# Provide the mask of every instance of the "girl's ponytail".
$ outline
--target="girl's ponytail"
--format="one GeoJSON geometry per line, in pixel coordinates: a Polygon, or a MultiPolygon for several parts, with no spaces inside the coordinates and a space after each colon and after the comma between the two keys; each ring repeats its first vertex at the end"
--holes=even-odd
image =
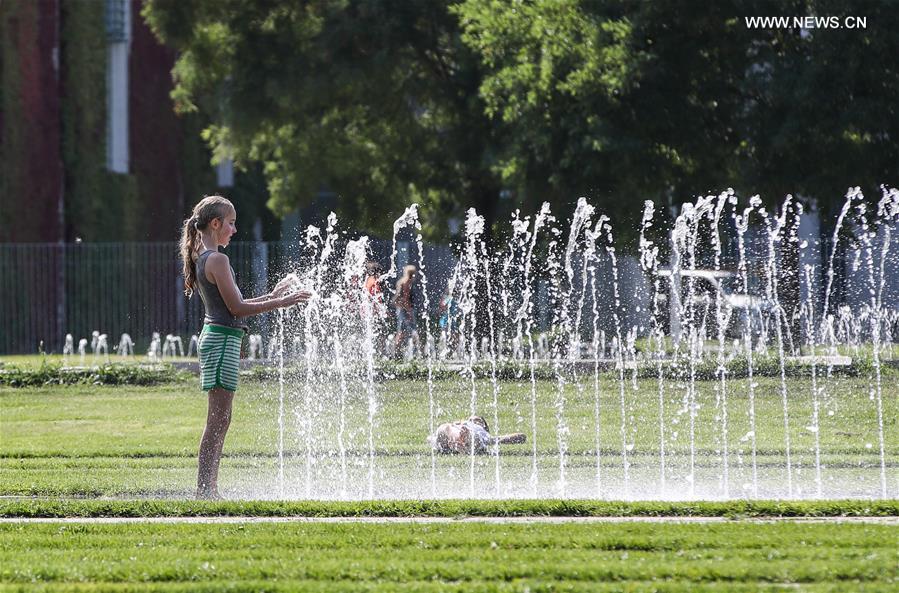
{"type": "Polygon", "coordinates": [[[185,296],[191,297],[197,282],[196,269],[193,255],[198,252],[200,245],[200,231],[204,230],[211,221],[218,218],[223,218],[229,212],[234,212],[233,203],[221,196],[205,196],[193,209],[191,217],[184,221],[181,236],[179,250],[183,265],[184,287],[185,296]]]}
{"type": "Polygon", "coordinates": [[[189,298],[192,296],[196,282],[196,270],[193,260],[193,255],[197,250],[197,240],[199,233],[196,227],[197,219],[193,216],[184,221],[180,242],[180,247],[179,249],[183,265],[184,287],[184,293],[189,298]]]}

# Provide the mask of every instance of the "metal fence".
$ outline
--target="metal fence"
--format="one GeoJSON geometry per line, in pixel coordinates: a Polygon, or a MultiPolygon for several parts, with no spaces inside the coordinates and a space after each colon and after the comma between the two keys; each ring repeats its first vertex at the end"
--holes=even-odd
{"type": "MultiPolygon", "coordinates": [[[[199,297],[188,299],[184,296],[178,247],[174,242],[158,243],[60,243],[0,244],[0,353],[62,352],[67,332],[72,334],[76,344],[81,337],[90,340],[93,331],[107,334],[109,345],[117,344],[122,333],[130,334],[138,350],[147,348],[153,332],[192,335],[201,329],[203,312],[199,297]]],[[[233,242],[226,250],[240,287],[246,296],[258,295],[270,289],[274,279],[302,259],[301,246],[290,242],[233,242]]],[[[446,276],[454,261],[450,249],[443,246],[425,246],[425,259],[432,268],[428,274],[438,280],[446,276]]],[[[392,242],[375,240],[368,244],[372,257],[386,264],[392,251],[392,242]]],[[[406,240],[398,245],[398,264],[416,263],[416,248],[406,240]]],[[[272,320],[269,314],[249,319],[250,330],[255,333],[267,333],[272,320]]]]}
{"type": "MultiPolygon", "coordinates": [[[[3,318],[3,330],[0,334],[0,353],[33,353],[42,348],[48,352],[61,352],[66,333],[71,333],[76,341],[83,337],[90,338],[93,331],[109,334],[109,343],[116,343],[121,333],[129,333],[140,346],[148,342],[153,332],[180,334],[193,334],[200,326],[203,317],[199,298],[187,299],[184,294],[176,243],[75,243],[71,244],[2,244],[0,249],[0,314],[3,318]]],[[[282,265],[287,251],[286,244],[236,243],[229,248],[228,253],[239,279],[253,279],[242,286],[248,291],[267,285],[269,267],[282,265]]]]}
{"type": "MultiPolygon", "coordinates": [[[[97,332],[108,335],[108,344],[115,345],[123,332],[131,335],[138,350],[146,351],[153,332],[189,336],[198,332],[202,324],[202,308],[199,298],[185,298],[176,242],[146,243],[0,244],[0,353],[61,352],[68,332],[76,342],[97,332]]],[[[284,272],[307,266],[301,244],[294,242],[234,242],[226,249],[241,289],[247,297],[264,294],[284,272]]],[[[832,289],[831,312],[839,304],[858,306],[870,298],[867,266],[857,264],[859,249],[846,246],[839,249],[834,268],[837,273],[832,289]]],[[[619,266],[622,323],[646,327],[650,290],[636,257],[621,254],[619,266]]],[[[830,247],[823,240],[819,246],[809,246],[781,284],[781,289],[795,285],[794,305],[804,298],[798,291],[823,291],[823,270],[830,247]],[[799,263],[816,265],[814,286],[800,288],[799,263]]],[[[456,259],[450,247],[426,244],[424,252],[433,315],[456,259]]],[[[752,293],[762,294],[767,244],[755,237],[747,242],[747,259],[752,293]]],[[[899,249],[893,249],[884,263],[883,305],[894,308],[899,301],[899,249]]],[[[417,247],[410,239],[397,242],[397,265],[418,264],[417,247]]],[[[374,239],[369,244],[370,257],[388,266],[394,244],[374,239]]],[[[273,313],[249,318],[250,331],[267,337],[274,322],[273,313]]],[[[539,330],[550,326],[548,311],[538,301],[535,313],[539,330]]],[[[734,245],[728,245],[722,258],[723,268],[736,269],[734,245]]],[[[597,287],[596,302],[612,303],[611,284],[597,287]]],[[[710,268],[710,262],[696,260],[697,267],[710,268]]],[[[333,253],[343,254],[343,245],[337,244],[333,253]]],[[[611,324],[610,310],[604,324],[611,324]]],[[[874,253],[881,251],[878,239],[874,253]]]]}

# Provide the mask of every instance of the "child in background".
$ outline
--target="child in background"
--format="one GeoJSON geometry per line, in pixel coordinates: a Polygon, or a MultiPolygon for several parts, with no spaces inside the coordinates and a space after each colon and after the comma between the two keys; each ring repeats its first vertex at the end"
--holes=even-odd
{"type": "Polygon", "coordinates": [[[417,268],[413,265],[406,265],[403,274],[396,284],[396,293],[394,299],[397,322],[397,331],[395,341],[395,356],[401,359],[403,346],[411,339],[414,341],[416,337],[417,323],[413,297],[413,286],[415,282],[417,268]]]}
{"type": "Polygon", "coordinates": [[[381,280],[383,270],[380,264],[375,261],[367,261],[365,267],[366,278],[364,284],[364,297],[367,301],[360,306],[360,312],[363,319],[371,324],[372,336],[375,352],[382,357],[385,351],[385,345],[386,329],[383,321],[387,316],[387,307],[381,280]]]}
{"type": "Polygon", "coordinates": [[[377,318],[382,318],[386,316],[386,306],[383,292],[380,280],[383,271],[379,263],[372,261],[366,262],[366,277],[364,285],[364,289],[370,300],[372,310],[377,318]]]}
{"type": "Polygon", "coordinates": [[[485,420],[479,416],[472,416],[467,419],[440,425],[434,435],[430,435],[427,440],[435,452],[449,454],[486,454],[490,446],[501,444],[520,444],[526,442],[526,436],[522,433],[516,433],[494,437],[489,434],[489,428],[485,420]]]}
{"type": "Polygon", "coordinates": [[[180,243],[180,252],[183,263],[185,294],[190,298],[195,290],[199,292],[204,308],[204,325],[198,342],[201,388],[208,393],[208,409],[206,425],[199,448],[197,498],[220,498],[217,487],[218,472],[224,440],[230,424],[233,396],[237,388],[239,361],[242,341],[247,329],[241,320],[246,317],[293,305],[308,300],[310,293],[300,290],[289,292],[293,284],[288,278],[279,282],[270,294],[245,300],[235,282],[234,272],[226,255],[218,252],[218,247],[226,247],[236,232],[236,212],[230,201],[220,196],[207,196],[194,207],[191,217],[184,221],[180,243]]]}
{"type": "Polygon", "coordinates": [[[381,265],[375,261],[368,261],[366,264],[366,278],[364,286],[369,295],[375,300],[383,304],[383,296],[379,278],[383,272],[381,265]]]}

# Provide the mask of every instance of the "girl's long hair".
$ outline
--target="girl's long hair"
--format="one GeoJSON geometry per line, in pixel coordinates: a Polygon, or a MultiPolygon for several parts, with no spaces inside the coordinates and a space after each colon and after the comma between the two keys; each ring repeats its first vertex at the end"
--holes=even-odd
{"type": "Polygon", "coordinates": [[[218,218],[224,218],[229,212],[234,210],[232,203],[227,199],[221,196],[207,196],[194,206],[191,217],[185,219],[182,230],[179,249],[183,264],[184,292],[188,297],[192,296],[197,281],[194,257],[200,246],[200,231],[204,230],[210,222],[218,218]]]}

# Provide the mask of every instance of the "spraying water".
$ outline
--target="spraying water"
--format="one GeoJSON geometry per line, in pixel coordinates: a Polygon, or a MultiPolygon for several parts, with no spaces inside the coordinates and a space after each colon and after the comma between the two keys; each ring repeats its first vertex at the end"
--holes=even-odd
{"type": "Polygon", "coordinates": [[[766,296],[774,311],[780,378],[780,388],[782,405],[788,496],[793,497],[793,478],[791,454],[789,412],[784,347],[782,310],[779,299],[777,278],[778,274],[776,244],[781,243],[792,198],[788,196],[782,207],[782,214],[773,224],[766,210],[760,210],[767,233],[768,257],[768,270],[766,288],[766,296]]]}
{"type": "MultiPolygon", "coordinates": [[[[751,491],[754,498],[758,496],[757,436],[756,425],[755,391],[756,385],[754,378],[753,357],[753,346],[751,310],[748,306],[744,308],[744,322],[743,339],[747,364],[749,404],[749,417],[750,429],[748,436],[751,443],[751,456],[752,474],[751,491]]],[[[749,283],[746,256],[745,235],[749,225],[749,219],[752,211],[761,205],[761,200],[756,196],[750,200],[750,206],[745,209],[742,215],[735,216],[735,223],[738,235],[739,257],[739,271],[742,284],[743,295],[749,299],[749,283]]]]}
{"type": "MultiPolygon", "coordinates": [[[[833,240],[848,241],[849,261],[832,247],[826,257],[825,307],[816,307],[814,249],[798,232],[802,207],[789,197],[773,216],[756,197],[741,208],[732,190],[703,197],[684,207],[671,226],[659,224],[655,205],[644,203],[637,257],[617,247],[611,220],[580,199],[568,225],[561,225],[546,203],[530,218],[515,211],[504,235],[501,224],[489,234],[507,239],[498,248],[486,241],[486,221],[472,209],[466,214],[464,238],[447,262],[425,249],[417,207],[409,207],[395,223],[388,278],[398,269],[398,237],[412,229],[423,294],[418,375],[400,383],[404,394],[391,393],[399,367],[383,358],[381,345],[392,328],[390,319],[375,313],[375,301],[362,284],[362,270],[375,253],[388,254],[366,238],[342,240],[333,214],[324,229],[307,228],[299,283],[313,295],[295,314],[280,311],[266,343],[278,370],[277,468],[271,493],[280,498],[296,493],[309,498],[504,496],[731,498],[733,480],[743,481],[746,496],[799,497],[803,491],[804,442],[813,442],[816,496],[886,497],[890,459],[890,406],[881,375],[899,320],[891,294],[895,260],[890,237],[899,216],[899,193],[886,189],[875,216],[865,208],[860,193],[850,193],[833,240]],[[837,386],[844,352],[865,354],[869,345],[874,356],[866,393],[871,402],[870,438],[860,463],[849,469],[825,463],[835,437],[821,437],[822,421],[846,396],[837,386]],[[527,435],[526,445],[469,447],[461,458],[444,457],[423,442],[445,419],[443,406],[489,417],[494,435],[513,427],[527,435]],[[460,309],[442,319],[439,348],[428,315],[434,278],[460,309]],[[811,376],[811,396],[799,397],[788,373],[794,367],[811,376]],[[405,439],[420,430],[397,456],[392,441],[378,442],[392,431],[405,439]],[[745,470],[742,448],[733,456],[732,431],[752,450],[745,470]],[[404,400],[402,421],[380,413],[382,401],[396,415],[396,396],[404,400]],[[791,322],[801,321],[796,336],[809,356],[797,356],[791,322]],[[808,413],[808,432],[797,438],[793,424],[808,413]],[[297,398],[291,398],[287,375],[295,364],[297,398]],[[861,287],[860,301],[838,300],[849,289],[861,287]],[[637,378],[653,377],[649,401],[637,378]],[[602,382],[607,380],[612,388],[605,408],[602,382]],[[791,301],[790,281],[799,284],[799,298],[791,301]],[[461,377],[461,384],[440,382],[447,375],[461,377]],[[850,474],[871,476],[867,481],[844,478],[850,474]],[[657,240],[670,227],[671,243],[657,240]],[[299,455],[288,454],[295,441],[299,455]]],[[[839,434],[840,441],[851,448],[854,433],[839,434]]]]}

